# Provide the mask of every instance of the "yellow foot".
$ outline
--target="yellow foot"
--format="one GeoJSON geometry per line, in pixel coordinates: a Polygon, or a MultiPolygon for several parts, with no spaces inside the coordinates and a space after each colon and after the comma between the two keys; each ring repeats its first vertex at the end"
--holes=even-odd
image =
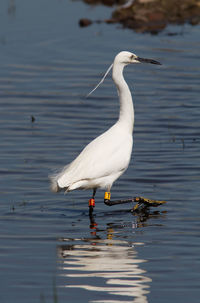
{"type": "Polygon", "coordinates": [[[139,205],[138,203],[133,207],[133,211],[136,211],[138,209],[139,205]]]}
{"type": "MultiPolygon", "coordinates": [[[[165,203],[166,203],[166,201],[154,200],[149,199],[142,197],[136,197],[135,200],[135,202],[138,202],[140,204],[144,204],[146,206],[151,206],[156,207],[165,203]]],[[[137,203],[136,206],[138,205],[137,203]]]]}

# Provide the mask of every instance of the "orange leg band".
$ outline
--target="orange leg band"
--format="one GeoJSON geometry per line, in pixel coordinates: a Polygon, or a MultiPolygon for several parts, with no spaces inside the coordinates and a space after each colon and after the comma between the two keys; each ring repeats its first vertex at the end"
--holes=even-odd
{"type": "Polygon", "coordinates": [[[89,208],[90,206],[95,207],[95,199],[91,198],[89,201],[89,208]]]}

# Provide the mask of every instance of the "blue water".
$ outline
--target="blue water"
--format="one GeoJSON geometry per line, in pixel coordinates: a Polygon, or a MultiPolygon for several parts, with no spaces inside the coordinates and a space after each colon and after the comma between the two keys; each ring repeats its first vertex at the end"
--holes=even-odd
{"type": "Polygon", "coordinates": [[[0,214],[0,303],[66,302],[147,303],[158,302],[199,303],[200,265],[200,243],[199,239],[200,221],[200,186],[199,77],[200,26],[170,26],[159,35],[138,34],[130,30],[122,29],[119,25],[95,24],[86,28],[80,28],[78,24],[79,18],[106,19],[111,15],[111,8],[100,6],[91,7],[79,1],[24,1],[4,1],[0,3],[0,165],[0,191],[1,195],[0,214]],[[90,219],[88,215],[88,201],[91,191],[75,191],[66,195],[50,193],[48,176],[52,171],[69,163],[89,141],[104,131],[116,121],[119,109],[117,93],[110,75],[103,84],[88,100],[84,97],[97,83],[117,53],[122,50],[130,50],[142,57],[153,58],[161,62],[162,66],[139,65],[127,67],[124,74],[133,95],[135,111],[134,146],[132,158],[128,171],[112,187],[112,199],[119,199],[138,195],[154,199],[166,200],[167,204],[143,214],[130,213],[131,205],[107,207],[103,202],[104,191],[97,191],[94,217],[90,219]],[[177,36],[168,36],[167,32],[177,32],[177,36]],[[36,121],[31,121],[32,115],[36,121]]]}

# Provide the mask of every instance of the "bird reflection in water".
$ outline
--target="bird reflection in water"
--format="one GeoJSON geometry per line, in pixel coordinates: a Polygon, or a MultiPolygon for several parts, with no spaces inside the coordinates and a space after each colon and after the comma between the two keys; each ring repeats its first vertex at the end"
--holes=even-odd
{"type": "MultiPolygon", "coordinates": [[[[143,243],[133,242],[122,240],[116,236],[120,228],[124,229],[124,224],[108,223],[106,229],[106,239],[102,239],[102,235],[105,235],[105,231],[99,229],[94,217],[90,215],[90,237],[82,239],[72,239],[66,238],[59,241],[65,242],[58,246],[58,251],[61,262],[59,263],[61,272],[60,275],[64,280],[64,287],[69,288],[77,288],[91,291],[91,299],[89,302],[119,303],[118,302],[126,303],[131,302],[144,303],[148,303],[147,295],[149,291],[151,280],[145,270],[139,266],[147,260],[138,258],[136,250],[138,246],[143,245],[143,243]],[[97,294],[101,291],[101,295],[97,294]]],[[[153,216],[160,216],[159,212],[149,212],[134,213],[135,223],[127,223],[126,228],[130,226],[134,231],[137,228],[145,225],[147,220],[153,216]]]]}

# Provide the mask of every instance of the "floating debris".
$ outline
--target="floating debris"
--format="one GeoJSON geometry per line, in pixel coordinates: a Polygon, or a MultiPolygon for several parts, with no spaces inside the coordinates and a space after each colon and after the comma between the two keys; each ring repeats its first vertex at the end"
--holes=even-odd
{"type": "Polygon", "coordinates": [[[36,119],[35,118],[32,114],[31,116],[31,122],[34,123],[36,119]]]}
{"type": "Polygon", "coordinates": [[[92,21],[91,20],[86,18],[83,18],[79,20],[79,26],[82,27],[86,27],[92,24],[92,21]]]}

